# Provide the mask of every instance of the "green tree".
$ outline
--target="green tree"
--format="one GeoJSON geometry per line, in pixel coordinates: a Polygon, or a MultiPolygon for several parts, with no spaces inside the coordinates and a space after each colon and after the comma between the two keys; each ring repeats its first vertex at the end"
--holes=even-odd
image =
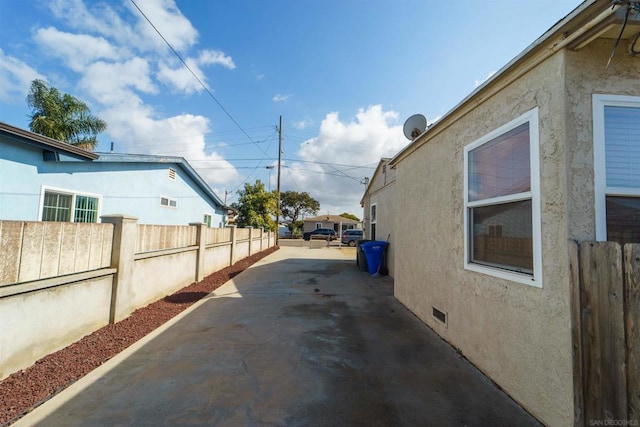
{"type": "Polygon", "coordinates": [[[301,193],[293,191],[288,191],[281,193],[281,206],[282,216],[290,221],[290,230],[293,232],[296,228],[299,221],[302,215],[315,215],[318,211],[320,207],[320,203],[312,197],[306,192],[301,193]]]}
{"type": "Polygon", "coordinates": [[[341,214],[340,215],[340,216],[346,218],[354,220],[359,222],[360,220],[358,217],[352,214],[345,212],[341,214]]]}
{"type": "Polygon", "coordinates": [[[27,98],[28,105],[31,109],[30,120],[30,126],[31,131],[54,139],[66,142],[84,149],[93,150],[97,144],[97,135],[107,128],[106,122],[91,114],[90,110],[84,102],[68,94],[62,94],[57,88],[48,86],[44,81],[36,79],[31,84],[30,91],[27,98]]]}
{"type": "Polygon", "coordinates": [[[262,228],[269,231],[276,231],[277,227],[274,219],[276,215],[277,202],[277,198],[274,192],[270,192],[266,190],[264,185],[260,180],[256,180],[255,184],[245,183],[243,189],[237,191],[239,197],[238,201],[232,204],[232,207],[237,210],[238,214],[236,222],[238,226],[243,227],[249,226],[257,228],[262,228]]]}

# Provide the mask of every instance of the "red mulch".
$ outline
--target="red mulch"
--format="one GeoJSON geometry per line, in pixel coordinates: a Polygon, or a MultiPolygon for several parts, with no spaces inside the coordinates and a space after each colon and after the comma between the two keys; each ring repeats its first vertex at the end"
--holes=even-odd
{"type": "Polygon", "coordinates": [[[192,284],[162,299],[135,311],[127,318],[115,324],[110,324],[86,336],[65,348],[42,358],[30,367],[15,373],[0,382],[0,425],[4,426],[12,423],[33,409],[157,328],[256,262],[278,249],[274,247],[235,263],[231,266],[210,275],[200,282],[192,284]]]}

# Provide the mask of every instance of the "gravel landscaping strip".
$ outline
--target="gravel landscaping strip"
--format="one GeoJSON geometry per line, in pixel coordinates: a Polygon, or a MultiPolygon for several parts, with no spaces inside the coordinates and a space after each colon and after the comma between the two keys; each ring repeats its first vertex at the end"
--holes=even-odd
{"type": "Polygon", "coordinates": [[[134,312],[127,318],[115,324],[108,325],[86,336],[65,348],[42,358],[30,367],[14,373],[0,382],[0,425],[5,426],[14,422],[18,419],[151,332],[256,262],[279,248],[273,247],[238,262],[231,266],[210,275],[200,282],[192,284],[168,296],[134,312]]]}

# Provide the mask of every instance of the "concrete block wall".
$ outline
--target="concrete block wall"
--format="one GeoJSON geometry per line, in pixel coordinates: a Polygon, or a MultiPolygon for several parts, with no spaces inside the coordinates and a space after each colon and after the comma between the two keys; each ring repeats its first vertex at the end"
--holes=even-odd
{"type": "Polygon", "coordinates": [[[135,310],[174,292],[246,257],[275,245],[275,232],[266,233],[259,229],[211,229],[199,223],[188,226],[157,226],[139,225],[135,217],[116,215],[102,217],[102,224],[86,224],[0,221],[0,289],[0,379],[29,366],[42,357],[66,346],[109,323],[114,323],[127,317],[135,310]],[[245,239],[239,240],[236,233],[245,239]]]}
{"type": "Polygon", "coordinates": [[[78,340],[84,336],[108,324],[109,320],[112,283],[112,273],[107,275],[77,281],[0,298],[0,380],[31,365],[44,356],[59,350],[78,340]]]}
{"type": "Polygon", "coordinates": [[[102,224],[43,222],[0,221],[0,285],[20,283],[50,278],[62,275],[109,267],[111,260],[113,226],[109,224],[102,224]]]}

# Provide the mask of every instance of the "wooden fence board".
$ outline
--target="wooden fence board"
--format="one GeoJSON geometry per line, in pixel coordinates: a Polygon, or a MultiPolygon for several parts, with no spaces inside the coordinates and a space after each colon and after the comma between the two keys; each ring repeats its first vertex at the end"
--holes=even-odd
{"type": "Polygon", "coordinates": [[[628,420],[640,420],[640,244],[627,244],[624,249],[625,259],[625,320],[627,344],[627,375],[628,397],[628,420]]]}
{"type": "Polygon", "coordinates": [[[574,401],[574,426],[584,426],[584,412],[583,377],[582,370],[583,360],[582,353],[583,349],[582,338],[581,294],[580,277],[579,252],[578,244],[574,241],[569,241],[570,279],[570,292],[571,326],[573,361],[573,379],[574,401]]]}
{"type": "Polygon", "coordinates": [[[626,419],[627,412],[625,351],[624,336],[622,257],[620,245],[613,242],[585,242],[580,245],[580,253],[582,296],[581,300],[583,329],[582,338],[584,348],[583,352],[585,408],[585,420],[626,419]]]}

